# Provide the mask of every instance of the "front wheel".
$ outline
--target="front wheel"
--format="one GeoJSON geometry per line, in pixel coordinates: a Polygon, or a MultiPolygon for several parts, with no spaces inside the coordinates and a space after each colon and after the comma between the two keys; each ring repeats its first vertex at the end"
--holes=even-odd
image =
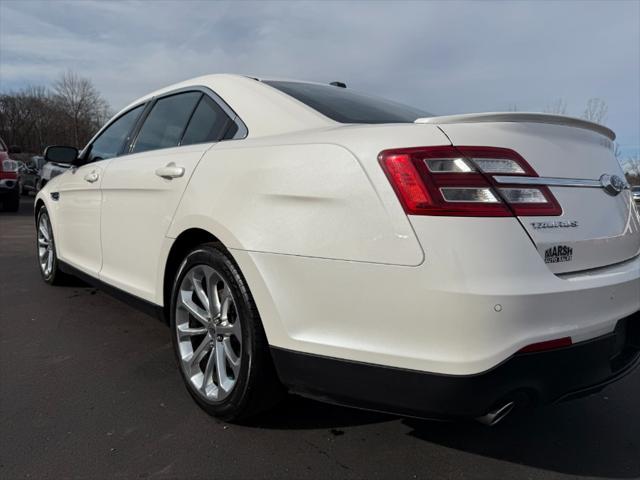
{"type": "Polygon", "coordinates": [[[174,350],[181,374],[189,392],[199,405],[208,413],[225,420],[240,420],[273,406],[284,391],[277,378],[260,318],[246,283],[239,270],[226,250],[218,244],[211,243],[203,245],[191,251],[186,257],[180,267],[173,286],[170,318],[174,350]]]}
{"type": "Polygon", "coordinates": [[[44,206],[38,211],[37,224],[37,253],[40,272],[45,282],[54,285],[60,285],[65,283],[67,277],[59,268],[52,226],[48,213],[44,206]]]}

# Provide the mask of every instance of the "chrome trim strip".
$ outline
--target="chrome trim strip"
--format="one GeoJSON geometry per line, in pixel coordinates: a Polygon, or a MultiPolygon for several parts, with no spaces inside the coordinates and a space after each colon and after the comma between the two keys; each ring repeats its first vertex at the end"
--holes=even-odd
{"type": "Polygon", "coordinates": [[[501,184],[534,185],[552,186],[573,187],[604,188],[600,180],[579,179],[548,177],[527,177],[511,176],[495,175],[493,177],[495,181],[501,184]]]}

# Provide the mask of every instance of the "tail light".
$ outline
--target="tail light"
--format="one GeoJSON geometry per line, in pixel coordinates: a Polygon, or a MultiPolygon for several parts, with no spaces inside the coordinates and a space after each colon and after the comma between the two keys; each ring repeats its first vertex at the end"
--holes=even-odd
{"type": "Polygon", "coordinates": [[[15,161],[9,159],[7,160],[0,160],[0,179],[17,179],[18,175],[17,173],[18,165],[15,161]]]}
{"type": "Polygon", "coordinates": [[[561,338],[555,339],[532,344],[524,347],[516,353],[532,353],[561,348],[569,346],[573,344],[571,337],[563,337],[561,338]]]}
{"type": "Polygon", "coordinates": [[[494,180],[493,175],[521,177],[538,176],[531,166],[516,152],[509,149],[489,147],[464,147],[440,146],[387,150],[380,153],[379,161],[407,214],[424,215],[496,217],[511,216],[556,216],[562,213],[560,206],[547,186],[524,186],[516,184],[498,183],[494,180]]]}

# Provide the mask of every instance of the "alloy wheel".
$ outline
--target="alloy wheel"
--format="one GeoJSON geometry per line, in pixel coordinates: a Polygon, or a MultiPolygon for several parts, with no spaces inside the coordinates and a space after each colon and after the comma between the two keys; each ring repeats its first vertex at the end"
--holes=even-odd
{"type": "Polygon", "coordinates": [[[232,392],[240,372],[242,349],[242,331],[237,306],[228,284],[219,272],[207,265],[196,265],[187,271],[182,280],[175,304],[175,334],[177,338],[180,362],[183,372],[198,396],[207,401],[222,401],[232,392]]]}
{"type": "Polygon", "coordinates": [[[54,252],[53,237],[47,213],[43,213],[40,217],[38,223],[37,239],[38,249],[39,264],[42,272],[45,277],[49,277],[52,273],[54,264],[54,252]]]}

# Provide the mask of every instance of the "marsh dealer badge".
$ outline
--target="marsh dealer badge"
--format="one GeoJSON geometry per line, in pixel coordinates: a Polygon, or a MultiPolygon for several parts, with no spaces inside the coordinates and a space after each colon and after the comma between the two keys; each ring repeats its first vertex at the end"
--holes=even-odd
{"type": "Polygon", "coordinates": [[[545,263],[557,263],[571,261],[572,259],[573,251],[572,247],[564,245],[556,245],[558,246],[551,247],[545,250],[545,254],[544,257],[545,263]]]}

